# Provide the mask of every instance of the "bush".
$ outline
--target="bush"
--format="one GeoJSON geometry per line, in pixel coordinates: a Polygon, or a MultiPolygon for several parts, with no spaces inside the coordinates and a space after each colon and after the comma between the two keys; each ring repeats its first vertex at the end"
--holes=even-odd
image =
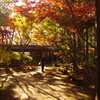
{"type": "Polygon", "coordinates": [[[11,56],[11,66],[15,66],[19,64],[21,65],[24,64],[24,65],[28,64],[32,61],[32,57],[26,55],[22,55],[22,58],[20,53],[12,53],[11,56]],[[20,62],[21,60],[21,64],[20,62]]]}
{"type": "Polygon", "coordinates": [[[11,53],[11,60],[20,60],[21,58],[20,53],[11,53]]]}
{"type": "Polygon", "coordinates": [[[0,63],[6,65],[10,65],[10,57],[11,57],[10,53],[4,50],[0,49],[0,63]]]}
{"type": "Polygon", "coordinates": [[[31,56],[23,55],[23,61],[24,65],[27,65],[28,64],[33,60],[31,56]]]}

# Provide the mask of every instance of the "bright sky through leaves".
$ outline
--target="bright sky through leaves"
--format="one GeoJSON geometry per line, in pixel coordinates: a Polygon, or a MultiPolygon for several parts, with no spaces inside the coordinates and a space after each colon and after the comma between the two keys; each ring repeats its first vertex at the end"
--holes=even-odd
{"type": "MultiPolygon", "coordinates": [[[[25,3],[20,0],[20,1],[16,3],[17,6],[21,6],[25,4],[25,3]]],[[[34,1],[35,2],[39,2],[41,0],[30,0],[28,1],[33,2],[34,1]]]]}

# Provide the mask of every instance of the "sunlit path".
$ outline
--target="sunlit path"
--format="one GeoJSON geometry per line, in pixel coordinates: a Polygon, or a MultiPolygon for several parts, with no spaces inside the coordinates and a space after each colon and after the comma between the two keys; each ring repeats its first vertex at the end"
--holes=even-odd
{"type": "MultiPolygon", "coordinates": [[[[87,96],[83,97],[82,92],[76,85],[71,83],[70,81],[66,82],[61,77],[60,78],[58,74],[54,74],[56,75],[49,73],[42,73],[40,67],[39,70],[27,73],[17,74],[12,74],[6,75],[5,73],[5,76],[0,76],[0,79],[2,83],[2,84],[1,88],[2,87],[5,85],[9,86],[8,87],[8,91],[9,89],[11,94],[12,92],[12,95],[13,99],[14,100],[86,100],[85,97],[87,96]]],[[[2,99],[5,100],[9,100],[6,98],[7,99],[2,99]]],[[[8,99],[11,100],[12,100],[12,99],[8,99]]]]}

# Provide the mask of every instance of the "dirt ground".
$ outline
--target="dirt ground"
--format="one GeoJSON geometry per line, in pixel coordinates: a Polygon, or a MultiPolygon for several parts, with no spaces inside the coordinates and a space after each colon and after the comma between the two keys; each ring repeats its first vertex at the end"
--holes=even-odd
{"type": "Polygon", "coordinates": [[[84,87],[78,86],[71,81],[68,77],[67,75],[62,75],[62,78],[60,73],[52,73],[49,71],[42,73],[40,69],[39,70],[30,72],[29,73],[13,74],[1,74],[0,77],[1,88],[0,91],[0,100],[94,100],[90,98],[89,99],[88,92],[89,91],[87,88],[87,91],[82,88],[84,87]]]}

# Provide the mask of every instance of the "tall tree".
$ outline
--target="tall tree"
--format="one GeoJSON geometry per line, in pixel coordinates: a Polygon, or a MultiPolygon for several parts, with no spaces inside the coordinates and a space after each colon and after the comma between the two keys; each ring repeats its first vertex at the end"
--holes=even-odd
{"type": "Polygon", "coordinates": [[[0,44],[8,44],[9,41],[13,33],[11,30],[10,26],[12,25],[10,23],[13,21],[11,20],[10,19],[11,12],[10,7],[12,3],[12,0],[7,1],[9,0],[1,0],[0,3],[0,44]]]}
{"type": "Polygon", "coordinates": [[[97,22],[97,84],[96,91],[97,89],[96,93],[96,97],[97,95],[96,100],[100,100],[100,0],[96,0],[96,8],[97,22]]]}

